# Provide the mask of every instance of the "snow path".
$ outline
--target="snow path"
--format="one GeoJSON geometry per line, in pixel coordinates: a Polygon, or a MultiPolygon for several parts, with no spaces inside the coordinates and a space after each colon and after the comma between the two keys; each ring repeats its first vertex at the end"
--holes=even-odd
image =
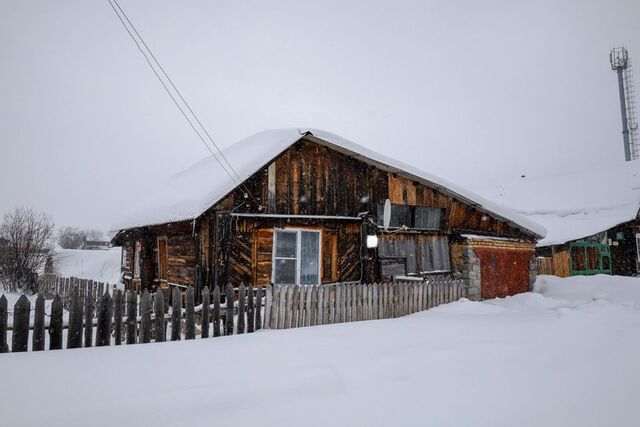
{"type": "Polygon", "coordinates": [[[539,292],[480,303],[462,301],[403,318],[278,331],[187,342],[0,355],[0,412],[3,424],[15,426],[51,425],[80,426],[186,425],[191,426],[396,426],[604,426],[637,426],[637,391],[640,387],[640,279],[601,276],[565,279],[542,276],[536,285],[539,292]]]}

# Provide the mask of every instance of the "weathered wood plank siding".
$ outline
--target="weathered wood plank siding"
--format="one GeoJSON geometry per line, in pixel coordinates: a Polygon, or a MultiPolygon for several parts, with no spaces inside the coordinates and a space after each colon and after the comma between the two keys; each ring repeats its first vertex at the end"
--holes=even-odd
{"type": "MultiPolygon", "coordinates": [[[[183,285],[220,286],[245,284],[266,285],[271,282],[273,239],[273,230],[278,227],[311,228],[321,230],[321,283],[367,280],[385,280],[380,274],[380,262],[375,251],[369,251],[370,260],[361,261],[363,224],[359,221],[346,219],[243,217],[236,214],[264,214],[356,217],[366,211],[374,220],[378,218],[378,211],[387,198],[394,204],[442,209],[442,225],[438,230],[412,230],[408,233],[399,233],[397,238],[422,239],[408,236],[450,236],[462,233],[479,233],[504,237],[532,238],[495,216],[459,200],[442,188],[398,171],[360,159],[319,143],[313,136],[306,136],[273,159],[265,159],[265,165],[196,220],[132,230],[119,238],[128,253],[122,270],[131,271],[133,262],[133,242],[142,235],[152,243],[154,256],[148,258],[155,274],[146,274],[145,285],[154,288],[149,276],[158,277],[157,236],[168,236],[167,282],[183,285]]],[[[421,244],[417,244],[415,256],[420,260],[421,244]]],[[[392,238],[382,235],[381,239],[392,238]]]]}

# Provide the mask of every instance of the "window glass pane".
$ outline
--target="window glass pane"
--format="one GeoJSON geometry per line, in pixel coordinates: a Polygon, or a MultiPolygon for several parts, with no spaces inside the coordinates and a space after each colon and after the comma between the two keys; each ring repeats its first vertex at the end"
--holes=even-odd
{"type": "Polygon", "coordinates": [[[390,227],[401,227],[404,225],[411,228],[411,211],[409,206],[392,204],[391,208],[390,227]]]}
{"type": "Polygon", "coordinates": [[[275,259],[274,262],[275,275],[274,282],[277,284],[295,284],[296,268],[296,259],[275,259]]]}
{"type": "Polygon", "coordinates": [[[315,232],[301,231],[301,261],[300,284],[318,284],[319,282],[319,233],[315,232]]]}
{"type": "Polygon", "coordinates": [[[415,207],[415,228],[420,229],[441,229],[442,209],[438,208],[426,207],[415,207]]]}
{"type": "Polygon", "coordinates": [[[296,252],[297,232],[277,231],[276,240],[276,248],[275,255],[276,257],[295,258],[296,256],[296,252]]]}

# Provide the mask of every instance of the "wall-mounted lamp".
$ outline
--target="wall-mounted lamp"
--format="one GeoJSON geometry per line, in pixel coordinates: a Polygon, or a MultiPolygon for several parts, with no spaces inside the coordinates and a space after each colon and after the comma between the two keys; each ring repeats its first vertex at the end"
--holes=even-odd
{"type": "Polygon", "coordinates": [[[378,236],[376,235],[367,235],[366,244],[367,244],[367,248],[371,249],[373,248],[377,248],[378,244],[378,236]]]}

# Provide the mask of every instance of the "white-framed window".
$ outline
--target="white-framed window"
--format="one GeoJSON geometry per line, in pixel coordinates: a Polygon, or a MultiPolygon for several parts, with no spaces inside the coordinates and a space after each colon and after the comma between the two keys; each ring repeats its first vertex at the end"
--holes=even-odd
{"type": "Polygon", "coordinates": [[[638,261],[640,261],[640,233],[637,233],[635,236],[636,240],[636,244],[637,256],[638,261]]]}
{"type": "Polygon", "coordinates": [[[141,243],[137,241],[135,242],[134,261],[134,278],[139,278],[140,276],[141,267],[140,263],[141,259],[141,243]]]}
{"type": "Polygon", "coordinates": [[[296,229],[275,229],[274,234],[272,280],[274,284],[316,285],[320,283],[321,247],[321,234],[320,230],[296,229]]]}
{"type": "Polygon", "coordinates": [[[127,249],[124,245],[122,248],[121,255],[121,266],[124,268],[128,267],[127,266],[127,249]]]}

